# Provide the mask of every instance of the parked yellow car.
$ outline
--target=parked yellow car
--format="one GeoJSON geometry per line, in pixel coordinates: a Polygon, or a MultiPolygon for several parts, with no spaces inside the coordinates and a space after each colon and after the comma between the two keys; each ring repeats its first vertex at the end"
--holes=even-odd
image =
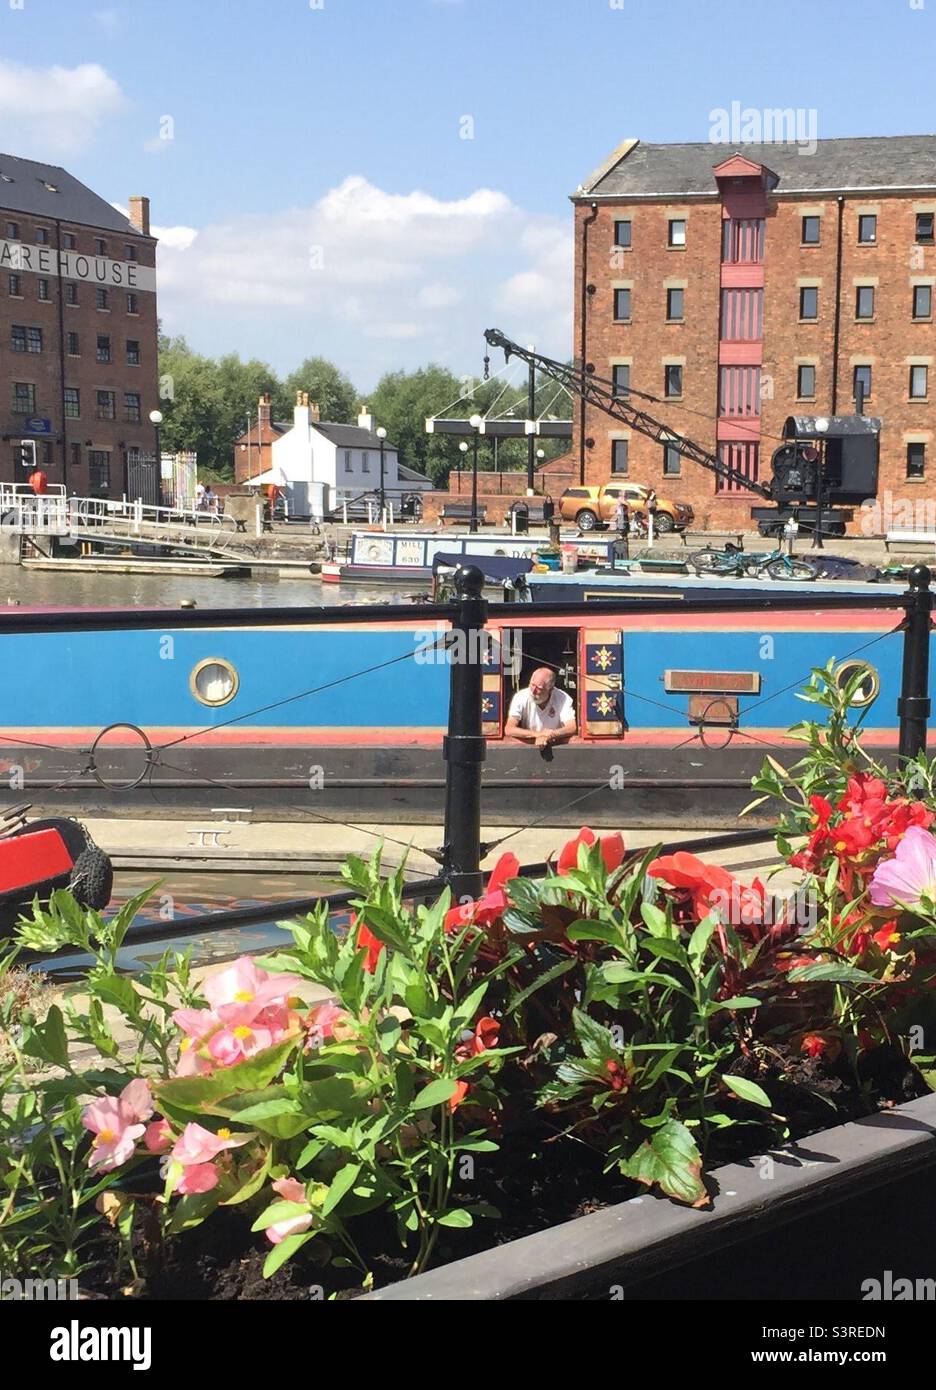
{"type": "MultiPolygon", "coordinates": [[[[575,522],[581,531],[589,531],[611,523],[619,500],[623,498],[632,516],[638,513],[646,519],[651,488],[635,483],[612,482],[601,486],[584,486],[567,488],[558,500],[561,520],[575,522]]],[[[654,529],[659,533],[685,529],[694,520],[694,511],[690,505],[657,496],[654,529]]]]}

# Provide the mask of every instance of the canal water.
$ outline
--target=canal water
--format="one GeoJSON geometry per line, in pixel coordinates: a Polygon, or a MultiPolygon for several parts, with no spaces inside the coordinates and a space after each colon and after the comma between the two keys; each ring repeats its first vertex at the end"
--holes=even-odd
{"type": "Polygon", "coordinates": [[[189,599],[203,609],[294,607],[301,608],[368,603],[409,603],[413,594],[427,592],[428,581],[415,580],[411,586],[378,585],[374,586],[322,584],[319,579],[308,575],[301,579],[243,578],[220,579],[197,576],[128,575],[24,570],[20,566],[0,565],[0,607],[11,604],[39,607],[178,608],[189,599]]]}

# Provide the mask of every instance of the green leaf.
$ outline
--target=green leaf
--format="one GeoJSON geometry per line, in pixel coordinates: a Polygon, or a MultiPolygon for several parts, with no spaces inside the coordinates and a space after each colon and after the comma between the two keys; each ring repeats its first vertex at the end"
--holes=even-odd
{"type": "Polygon", "coordinates": [[[264,1089],[273,1081],[298,1043],[298,1039],[293,1038],[259,1053],[254,1057],[226,1068],[220,1068],[208,1076],[176,1078],[164,1082],[155,1089],[158,1098],[178,1109],[198,1109],[221,1101],[240,1092],[264,1089]]]}
{"type": "Polygon", "coordinates": [[[768,1109],[773,1105],[770,1098],[760,1086],[748,1079],[727,1074],[722,1074],[721,1079],[727,1087],[741,1099],[768,1109]]]}
{"type": "Polygon", "coordinates": [[[586,1058],[602,1061],[615,1058],[619,1055],[619,1049],[615,1047],[614,1040],[608,1028],[598,1022],[582,1010],[576,1009],[572,1012],[576,1033],[586,1058]]]}
{"type": "Polygon", "coordinates": [[[45,1049],[50,1060],[57,1065],[67,1070],[69,1065],[68,1058],[68,1043],[63,1016],[61,1010],[56,1004],[49,1009],[42,1032],[45,1049]]]}
{"type": "Polygon", "coordinates": [[[340,1169],[331,1183],[322,1207],[322,1216],[326,1216],[340,1203],[343,1198],[353,1187],[361,1172],[362,1165],[351,1163],[340,1169]]]}
{"type": "Polygon", "coordinates": [[[617,927],[607,923],[584,919],[570,924],[566,933],[568,940],[573,942],[593,940],[601,941],[614,946],[620,946],[622,939],[621,930],[617,927]]]}
{"type": "Polygon", "coordinates": [[[456,1228],[470,1228],[473,1224],[473,1219],[471,1213],[464,1209],[455,1208],[435,1218],[437,1225],[456,1228]]]}
{"type": "Polygon", "coordinates": [[[216,1209],[220,1202],[220,1196],[216,1190],[209,1193],[185,1195],[178,1199],[174,1207],[169,1225],[169,1234],[176,1235],[198,1226],[216,1209]]]}
{"type": "Polygon", "coordinates": [[[664,1192],[676,1200],[698,1207],[708,1203],[709,1198],[701,1177],[702,1159],[691,1133],[680,1121],[670,1120],[655,1130],[630,1158],[620,1164],[621,1173],[649,1187],[656,1185],[664,1192]]]}
{"type": "Polygon", "coordinates": [[[641,916],[650,933],[653,937],[662,938],[671,937],[672,933],[671,926],[667,919],[666,913],[651,903],[645,902],[641,906],[641,916]]]}
{"type": "Polygon", "coordinates": [[[720,1010],[740,1010],[760,1007],[763,1001],[752,996],[737,996],[716,1003],[710,1006],[708,1012],[714,1013],[720,1010]]]}
{"type": "Polygon", "coordinates": [[[686,964],[686,952],[679,942],[664,938],[648,938],[643,943],[647,951],[657,958],[671,961],[680,964],[686,964]]]}
{"type": "Polygon", "coordinates": [[[787,977],[791,983],[812,982],[867,984],[881,984],[875,976],[856,967],[842,962],[821,962],[808,966],[798,967],[790,971],[787,977]]]}
{"type": "Polygon", "coordinates": [[[268,1149],[263,1163],[252,1176],[247,1179],[234,1195],[224,1200],[221,1205],[226,1206],[239,1205],[249,1200],[261,1190],[271,1170],[273,1154],[272,1149],[268,1149]]]}
{"type": "Polygon", "coordinates": [[[450,1078],[439,1078],[426,1086],[417,1094],[411,1103],[411,1110],[417,1110],[428,1109],[447,1102],[456,1094],[457,1084],[455,1080],[450,1078]]]}
{"type": "Polygon", "coordinates": [[[265,1261],[263,1269],[263,1276],[268,1279],[307,1242],[314,1238],[314,1232],[306,1232],[287,1237],[277,1245],[272,1248],[265,1261]]]}
{"type": "Polygon", "coordinates": [[[707,948],[715,929],[715,919],[711,916],[706,916],[695,928],[688,943],[687,952],[690,960],[697,971],[707,948]]]}
{"type": "Polygon", "coordinates": [[[264,1231],[274,1224],[310,1214],[308,1204],[282,1199],[278,1199],[267,1206],[257,1218],[251,1227],[252,1232],[264,1231]]]}
{"type": "Polygon", "coordinates": [[[531,984],[522,990],[511,996],[506,1009],[507,1013],[512,1014],[530,997],[553,980],[567,973],[578,965],[577,959],[573,957],[567,961],[562,961],[545,971],[531,984]]]}

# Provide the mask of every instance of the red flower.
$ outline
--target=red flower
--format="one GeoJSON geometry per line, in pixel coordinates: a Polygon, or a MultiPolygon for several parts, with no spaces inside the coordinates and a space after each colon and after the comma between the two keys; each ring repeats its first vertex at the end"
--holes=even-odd
{"type": "Polygon", "coordinates": [[[509,880],[519,874],[520,864],[516,856],[508,852],[501,856],[490,875],[486,893],[480,900],[471,901],[449,910],[444,921],[445,932],[457,930],[470,924],[488,926],[498,919],[509,904],[509,900],[503,886],[509,880]]]}
{"type": "MultiPolygon", "coordinates": [[[[358,927],[356,939],[356,948],[365,950],[367,954],[363,965],[364,970],[368,973],[375,973],[380,956],[385,947],[385,943],[373,934],[362,920],[358,927]]],[[[356,915],[352,913],[351,924],[352,929],[356,920],[356,915]]]]}
{"type": "Polygon", "coordinates": [[[815,1058],[820,1056],[828,1050],[828,1041],[820,1034],[811,1033],[804,1036],[801,1042],[801,1050],[809,1056],[815,1058]]]}
{"type": "Polygon", "coordinates": [[[614,1060],[608,1060],[604,1065],[609,1077],[608,1084],[613,1091],[618,1092],[629,1089],[631,1079],[626,1067],[614,1060]]]}
{"type": "Polygon", "coordinates": [[[679,851],[672,855],[658,858],[649,865],[647,872],[649,876],[662,879],[673,887],[687,889],[691,895],[694,912],[701,919],[708,914],[716,894],[723,898],[726,894],[730,902],[732,893],[738,891],[736,881],[728,871],[716,865],[708,865],[689,852],[679,851]]]}
{"type": "Polygon", "coordinates": [[[467,1060],[488,1050],[496,1048],[499,1034],[500,1022],[489,1016],[484,1016],[478,1020],[473,1033],[456,1047],[455,1056],[460,1060],[467,1060]]]}
{"type": "MultiPolygon", "coordinates": [[[[578,853],[580,845],[584,844],[590,846],[594,845],[596,837],[593,831],[587,827],[582,827],[575,839],[567,842],[558,856],[557,865],[557,874],[564,875],[578,866],[578,853]]],[[[609,874],[615,871],[623,861],[626,851],[623,838],[618,831],[611,835],[600,837],[600,851],[606,870],[609,874]]]]}
{"type": "Polygon", "coordinates": [[[891,920],[878,930],[872,934],[871,939],[882,952],[895,950],[901,939],[896,920],[891,920]]]}
{"type": "Polygon", "coordinates": [[[460,1080],[455,1082],[456,1088],[448,1103],[451,1111],[454,1112],[464,1099],[468,1092],[469,1088],[468,1083],[460,1080]]]}

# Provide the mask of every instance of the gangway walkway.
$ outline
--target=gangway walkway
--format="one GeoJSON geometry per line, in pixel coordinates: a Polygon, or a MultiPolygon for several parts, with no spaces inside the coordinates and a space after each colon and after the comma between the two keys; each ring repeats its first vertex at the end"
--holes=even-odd
{"type": "Polygon", "coordinates": [[[141,545],[170,548],[188,555],[210,558],[226,557],[232,550],[243,550],[245,545],[233,520],[208,511],[186,507],[166,507],[150,505],[137,501],[66,497],[62,485],[52,485],[43,495],[36,495],[27,484],[0,484],[0,525],[25,539],[40,541],[51,537],[76,539],[95,547],[141,545]]]}

